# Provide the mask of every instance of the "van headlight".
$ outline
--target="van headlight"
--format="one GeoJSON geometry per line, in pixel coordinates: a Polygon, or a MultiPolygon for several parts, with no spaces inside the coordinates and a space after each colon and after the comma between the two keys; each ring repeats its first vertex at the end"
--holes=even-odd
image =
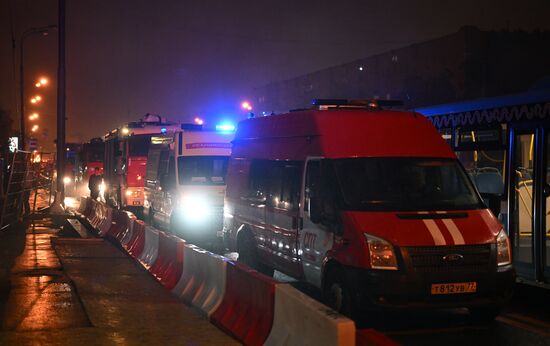
{"type": "Polygon", "coordinates": [[[510,242],[509,238],[503,228],[499,233],[496,238],[497,258],[497,265],[500,266],[511,264],[512,261],[511,256],[511,249],[510,242]]]}
{"type": "Polygon", "coordinates": [[[398,269],[396,256],[393,247],[390,243],[385,240],[365,233],[365,235],[368,245],[370,260],[370,264],[372,269],[394,270],[398,269]]]}
{"type": "Polygon", "coordinates": [[[211,209],[210,204],[205,196],[201,195],[195,195],[192,194],[188,195],[184,195],[180,200],[177,208],[184,221],[196,223],[201,222],[208,218],[211,213],[211,209]]]}

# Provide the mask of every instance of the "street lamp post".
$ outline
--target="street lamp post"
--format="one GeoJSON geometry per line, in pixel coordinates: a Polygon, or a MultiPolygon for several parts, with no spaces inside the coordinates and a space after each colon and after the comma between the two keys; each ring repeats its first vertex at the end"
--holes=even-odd
{"type": "Polygon", "coordinates": [[[36,34],[40,34],[47,35],[48,31],[57,27],[56,25],[49,25],[44,27],[32,28],[24,32],[21,37],[20,42],[20,106],[20,130],[21,132],[20,149],[24,151],[25,145],[25,115],[24,110],[25,110],[24,87],[24,66],[23,62],[24,52],[24,43],[25,39],[32,35],[36,34]]]}

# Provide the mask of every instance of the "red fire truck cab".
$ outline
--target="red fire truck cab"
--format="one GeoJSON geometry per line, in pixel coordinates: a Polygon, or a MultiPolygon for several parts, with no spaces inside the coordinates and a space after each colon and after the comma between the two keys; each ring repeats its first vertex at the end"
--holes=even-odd
{"type": "Polygon", "coordinates": [[[503,304],[511,297],[515,276],[511,263],[510,243],[498,220],[486,206],[453,152],[428,120],[417,113],[383,110],[377,102],[347,102],[343,100],[319,100],[313,109],[245,120],[238,125],[228,169],[223,233],[226,246],[240,255],[238,259],[267,274],[277,270],[322,289],[326,302],[338,311],[352,316],[364,308],[377,309],[468,307],[475,317],[493,319],[503,304]]]}
{"type": "Polygon", "coordinates": [[[142,213],[144,202],[144,192],[147,158],[152,136],[171,133],[179,129],[179,124],[169,122],[157,115],[146,114],[144,118],[137,122],[131,122],[113,130],[104,137],[105,145],[104,177],[105,185],[105,200],[113,206],[132,210],[138,214],[142,213]]]}

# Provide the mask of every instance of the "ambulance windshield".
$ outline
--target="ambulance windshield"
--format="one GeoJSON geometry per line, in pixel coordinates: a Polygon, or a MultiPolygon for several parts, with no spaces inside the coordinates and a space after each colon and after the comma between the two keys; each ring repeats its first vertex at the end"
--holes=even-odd
{"type": "Polygon", "coordinates": [[[481,208],[483,205],[466,173],[455,159],[403,158],[358,158],[333,160],[334,166],[339,182],[343,207],[349,210],[404,211],[426,211],[472,209],[481,208]]]}
{"type": "Polygon", "coordinates": [[[229,157],[225,156],[184,156],[178,158],[179,185],[225,185],[225,179],[227,171],[227,166],[229,157]]]}

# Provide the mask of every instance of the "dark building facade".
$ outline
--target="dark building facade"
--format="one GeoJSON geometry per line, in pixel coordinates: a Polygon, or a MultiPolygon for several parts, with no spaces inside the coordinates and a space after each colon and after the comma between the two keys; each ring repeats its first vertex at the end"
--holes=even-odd
{"type": "Polygon", "coordinates": [[[474,27],[464,27],[457,32],[450,35],[328,68],[283,81],[273,82],[253,90],[253,98],[256,110],[262,112],[281,112],[290,109],[307,107],[314,98],[369,99],[374,98],[403,100],[408,108],[502,95],[523,91],[528,89],[544,77],[550,75],[550,31],[525,32],[521,31],[482,31],[474,27]]]}

